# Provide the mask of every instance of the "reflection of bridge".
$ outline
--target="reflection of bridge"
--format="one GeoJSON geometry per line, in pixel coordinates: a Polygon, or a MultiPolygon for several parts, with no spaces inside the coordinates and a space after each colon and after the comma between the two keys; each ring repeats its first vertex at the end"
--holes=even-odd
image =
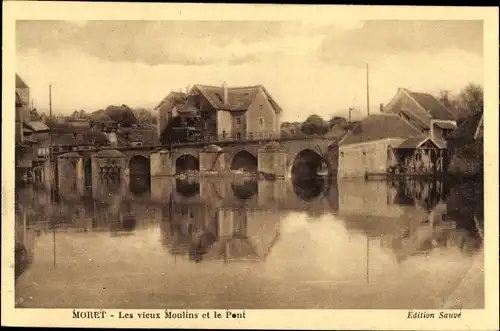
{"type": "Polygon", "coordinates": [[[146,174],[153,177],[160,176],[173,176],[180,173],[195,172],[202,176],[227,174],[232,171],[257,172],[273,175],[277,177],[291,177],[292,172],[298,177],[313,177],[327,169],[331,175],[335,175],[338,161],[336,144],[330,139],[321,137],[307,139],[301,138],[290,138],[277,141],[270,140],[226,140],[218,141],[217,145],[200,142],[185,143],[166,146],[165,145],[115,148],[108,147],[90,150],[78,150],[68,153],[57,154],[58,166],[56,176],[66,178],[76,177],[80,179],[85,178],[88,187],[91,183],[91,178],[98,175],[103,176],[123,176],[127,177],[146,174]]]}

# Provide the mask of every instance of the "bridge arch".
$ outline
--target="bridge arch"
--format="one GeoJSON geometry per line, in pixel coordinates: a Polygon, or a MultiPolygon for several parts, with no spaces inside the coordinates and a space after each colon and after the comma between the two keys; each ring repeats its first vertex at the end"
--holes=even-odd
{"type": "Polygon", "coordinates": [[[236,182],[231,183],[231,188],[235,197],[240,200],[247,200],[258,194],[258,185],[257,181],[253,180],[252,181],[236,182]]]}
{"type": "Polygon", "coordinates": [[[196,157],[190,154],[183,154],[176,159],[175,164],[175,168],[176,174],[184,173],[190,171],[199,171],[199,159],[196,157]]]}
{"type": "Polygon", "coordinates": [[[150,162],[148,158],[142,155],[138,154],[137,154],[133,156],[132,156],[129,162],[129,173],[131,177],[134,176],[148,176],[149,178],[150,172],[150,162]]]}
{"type": "Polygon", "coordinates": [[[292,178],[299,178],[304,180],[309,179],[314,179],[320,176],[320,175],[329,174],[330,170],[330,167],[327,160],[317,152],[311,149],[304,149],[296,154],[291,165],[290,174],[292,178]]]}
{"type": "Polygon", "coordinates": [[[237,170],[242,169],[248,172],[255,173],[258,171],[258,161],[257,157],[253,154],[246,150],[241,150],[234,155],[232,159],[230,169],[233,170],[237,170]]]}

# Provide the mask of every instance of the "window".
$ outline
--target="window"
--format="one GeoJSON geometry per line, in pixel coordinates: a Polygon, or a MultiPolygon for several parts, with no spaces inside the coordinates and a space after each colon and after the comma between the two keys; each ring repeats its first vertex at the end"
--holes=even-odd
{"type": "Polygon", "coordinates": [[[239,127],[241,123],[241,118],[240,117],[236,117],[236,126],[239,127]]]}
{"type": "Polygon", "coordinates": [[[262,112],[263,108],[263,105],[260,105],[260,109],[262,112]]]}
{"type": "Polygon", "coordinates": [[[262,128],[264,125],[264,120],[261,116],[259,119],[259,124],[262,128]]]}
{"type": "Polygon", "coordinates": [[[236,136],[237,140],[241,140],[241,133],[237,132],[239,133],[236,133],[236,136]]]}

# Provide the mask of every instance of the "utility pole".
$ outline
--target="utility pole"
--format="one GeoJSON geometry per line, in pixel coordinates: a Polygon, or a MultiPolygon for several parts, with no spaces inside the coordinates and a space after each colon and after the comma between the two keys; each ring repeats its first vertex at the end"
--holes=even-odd
{"type": "Polygon", "coordinates": [[[367,114],[369,117],[370,113],[370,107],[369,90],[369,66],[367,62],[366,67],[366,84],[367,102],[367,114]]]}

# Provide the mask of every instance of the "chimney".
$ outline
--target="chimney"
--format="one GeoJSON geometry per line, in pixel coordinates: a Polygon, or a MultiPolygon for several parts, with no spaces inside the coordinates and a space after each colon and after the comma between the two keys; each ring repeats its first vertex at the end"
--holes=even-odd
{"type": "Polygon", "coordinates": [[[435,121],[436,120],[432,119],[430,121],[430,136],[433,140],[434,136],[434,129],[435,121]]]}
{"type": "Polygon", "coordinates": [[[224,105],[227,105],[228,103],[228,87],[226,82],[223,82],[222,86],[223,92],[223,101],[224,105]]]}
{"type": "Polygon", "coordinates": [[[383,112],[384,106],[384,104],[382,103],[380,103],[380,112],[383,112]]]}

